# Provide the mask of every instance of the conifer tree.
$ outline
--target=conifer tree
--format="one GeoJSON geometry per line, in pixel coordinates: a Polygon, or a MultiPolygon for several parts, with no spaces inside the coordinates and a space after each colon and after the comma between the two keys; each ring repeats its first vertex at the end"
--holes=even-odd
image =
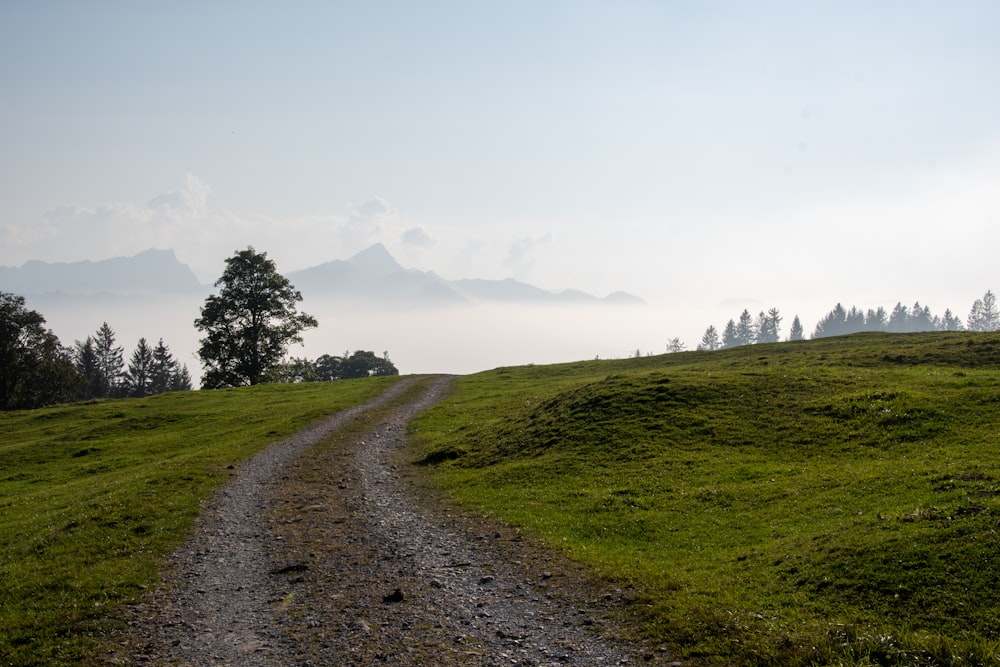
{"type": "Polygon", "coordinates": [[[150,372],[150,387],[151,393],[156,394],[164,393],[173,390],[173,383],[174,377],[178,370],[177,365],[168,347],[161,337],[152,353],[152,362],[150,372]]]}
{"type": "Polygon", "coordinates": [[[107,389],[105,396],[118,396],[122,390],[124,371],[123,348],[115,345],[116,339],[115,333],[105,321],[93,337],[93,345],[97,360],[97,368],[107,389]]]}
{"type": "Polygon", "coordinates": [[[792,322],[789,332],[789,341],[800,341],[804,340],[804,330],[798,315],[795,315],[792,322]]]}
{"type": "Polygon", "coordinates": [[[872,331],[886,331],[888,324],[888,314],[881,305],[876,309],[868,309],[865,318],[865,330],[872,331]]]}
{"type": "Polygon", "coordinates": [[[93,337],[89,335],[83,342],[75,340],[73,356],[76,369],[82,377],[83,381],[78,392],[78,397],[82,399],[103,398],[108,396],[109,390],[106,380],[99,366],[98,358],[93,337]]]}
{"type": "Polygon", "coordinates": [[[950,309],[946,309],[942,317],[938,328],[943,331],[960,331],[964,329],[962,322],[958,317],[954,315],[950,309]]]}
{"type": "Polygon", "coordinates": [[[998,313],[997,301],[995,296],[991,291],[987,291],[981,299],[976,299],[973,305],[967,320],[967,324],[970,331],[985,332],[997,330],[1000,326],[1000,313],[998,313]]]}
{"type": "Polygon", "coordinates": [[[740,344],[737,330],[737,326],[734,320],[730,319],[727,323],[724,329],[722,340],[724,348],[729,348],[736,347],[740,344]]]}
{"type": "Polygon", "coordinates": [[[743,346],[752,344],[757,339],[756,330],[754,326],[753,318],[748,309],[744,309],[740,316],[739,320],[736,326],[736,331],[737,345],[743,346]]]}
{"type": "Polygon", "coordinates": [[[697,349],[703,351],[714,351],[721,348],[722,344],[718,332],[714,326],[715,325],[710,325],[706,330],[697,349]]]}
{"type": "Polygon", "coordinates": [[[125,377],[125,383],[130,397],[142,397],[152,394],[153,353],[143,336],[139,341],[130,359],[125,377]]]}
{"type": "Polygon", "coordinates": [[[758,317],[756,328],[756,341],[759,343],[772,343],[780,341],[780,327],[781,317],[777,308],[771,308],[767,313],[761,312],[758,317]]]}
{"type": "Polygon", "coordinates": [[[188,391],[193,389],[192,380],[186,364],[182,364],[173,374],[170,381],[170,391],[188,391]]]}
{"type": "Polygon", "coordinates": [[[897,302],[891,313],[890,313],[886,330],[893,333],[906,332],[908,329],[909,312],[906,306],[902,305],[901,302],[897,302]]]}

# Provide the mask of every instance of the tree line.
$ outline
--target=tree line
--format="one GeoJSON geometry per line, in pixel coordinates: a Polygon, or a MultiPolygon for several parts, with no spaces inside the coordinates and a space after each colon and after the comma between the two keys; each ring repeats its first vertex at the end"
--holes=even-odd
{"type": "Polygon", "coordinates": [[[170,391],[191,389],[191,378],[186,366],[178,363],[162,339],[152,348],[142,337],[126,366],[123,347],[116,345],[116,334],[105,321],[93,336],[64,347],[56,335],[46,327],[44,317],[36,311],[28,309],[22,296],[0,291],[0,409],[24,409],[64,402],[97,398],[143,396],[170,391]]]}
{"type": "MultiPolygon", "coordinates": [[[[225,270],[215,285],[220,290],[206,299],[193,326],[202,333],[198,354],[203,366],[202,389],[255,385],[262,382],[303,382],[328,381],[382,375],[399,375],[387,352],[378,357],[373,351],[360,350],[340,356],[325,354],[314,360],[286,356],[289,345],[302,342],[302,332],[318,325],[315,318],[296,309],[303,297],[264,254],[249,247],[227,259],[225,270]]],[[[117,345],[115,332],[105,321],[93,335],[66,347],[46,325],[43,315],[26,307],[24,297],[0,291],[0,409],[27,409],[76,400],[99,398],[141,397],[171,391],[191,390],[191,376],[186,366],[176,361],[161,337],[155,346],[141,337],[126,363],[123,347],[117,345]]]]}
{"type": "Polygon", "coordinates": [[[105,321],[93,336],[89,336],[83,341],[75,341],[71,353],[76,369],[84,380],[77,396],[82,399],[101,398],[141,397],[173,391],[192,390],[191,377],[186,365],[177,361],[161,337],[155,347],[151,347],[144,337],[140,338],[127,363],[124,359],[122,347],[116,345],[116,334],[105,321]]]}
{"type": "MultiPolygon", "coordinates": [[[[811,336],[814,339],[868,331],[878,331],[900,333],[934,331],[964,331],[984,332],[1000,330],[1000,313],[996,296],[988,290],[983,297],[975,300],[964,323],[947,308],[941,316],[934,315],[929,308],[917,302],[910,308],[899,302],[890,312],[881,307],[864,311],[854,306],[847,310],[840,302],[818,322],[811,336]]],[[[697,348],[703,352],[754,344],[779,342],[782,317],[775,307],[754,316],[745,308],[738,319],[729,319],[721,334],[713,324],[707,328],[697,348]]],[[[798,341],[806,339],[800,318],[796,315],[791,324],[786,341],[798,341]]],[[[683,352],[684,346],[677,337],[667,342],[667,352],[683,352]]]]}
{"type": "Polygon", "coordinates": [[[306,358],[292,358],[273,367],[267,376],[267,381],[279,383],[318,382],[360,378],[376,376],[389,376],[398,375],[399,371],[390,359],[386,351],[380,358],[372,351],[358,350],[353,353],[344,352],[343,356],[322,355],[313,361],[306,358]]]}

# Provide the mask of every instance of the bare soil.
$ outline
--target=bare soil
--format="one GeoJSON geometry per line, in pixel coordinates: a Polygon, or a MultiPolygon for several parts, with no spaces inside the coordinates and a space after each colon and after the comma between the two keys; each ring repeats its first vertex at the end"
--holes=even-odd
{"type": "Polygon", "coordinates": [[[162,583],[126,611],[126,634],[118,638],[107,663],[141,666],[182,665],[590,665],[675,664],[667,652],[630,640],[623,610],[631,596],[524,538],[516,530],[453,510],[420,484],[420,469],[403,459],[408,421],[448,393],[451,377],[406,379],[370,403],[338,413],[274,446],[236,468],[233,477],[205,507],[189,540],[165,564],[162,583]]]}

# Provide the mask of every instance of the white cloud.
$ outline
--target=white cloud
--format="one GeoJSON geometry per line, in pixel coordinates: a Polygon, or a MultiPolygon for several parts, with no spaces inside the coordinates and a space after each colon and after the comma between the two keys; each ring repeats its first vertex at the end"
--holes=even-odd
{"type": "Polygon", "coordinates": [[[401,237],[401,241],[406,245],[415,247],[424,248],[428,247],[434,244],[434,239],[425,231],[423,227],[413,227],[404,231],[401,237]]]}
{"type": "Polygon", "coordinates": [[[376,196],[369,199],[363,203],[349,208],[349,213],[346,219],[337,225],[338,237],[341,245],[348,254],[352,254],[386,238],[399,236],[388,232],[398,225],[399,217],[396,211],[385,199],[376,196]]]}
{"type": "Polygon", "coordinates": [[[203,216],[208,213],[207,200],[212,191],[210,187],[195,175],[188,173],[185,178],[185,188],[160,195],[152,199],[149,203],[148,208],[162,212],[168,215],[203,216]]]}
{"type": "MultiPolygon", "coordinates": [[[[406,224],[390,203],[382,197],[373,197],[356,206],[348,206],[344,213],[282,218],[213,208],[210,203],[211,186],[193,174],[186,174],[181,187],[153,197],[145,205],[126,202],[96,206],[66,205],[50,208],[30,224],[10,224],[0,227],[0,265],[19,265],[30,259],[70,262],[132,255],[150,248],[172,248],[182,262],[188,263],[203,282],[212,282],[219,276],[225,258],[250,245],[269,254],[283,271],[294,270],[349,256],[377,242],[385,242],[393,252],[421,251],[433,245],[433,235],[425,228],[406,224]]],[[[419,259],[411,254],[409,260],[419,259]]]]}
{"type": "Polygon", "coordinates": [[[374,196],[360,204],[346,206],[344,212],[292,217],[277,217],[214,208],[211,204],[212,187],[196,175],[187,173],[179,187],[152,197],[144,204],[124,202],[94,206],[68,205],[51,208],[32,223],[0,227],[0,265],[18,265],[30,259],[65,262],[133,255],[150,248],[170,248],[205,283],[212,283],[221,272],[225,258],[250,245],[269,254],[281,271],[291,271],[348,257],[379,241],[405,266],[438,272],[449,278],[473,277],[497,279],[511,277],[533,281],[538,251],[552,241],[551,234],[533,235],[524,227],[515,232],[520,237],[512,242],[511,230],[503,226],[488,230],[418,224],[402,215],[385,198],[374,196]]]}
{"type": "Polygon", "coordinates": [[[535,253],[538,248],[551,242],[553,237],[549,233],[537,238],[522,238],[515,241],[510,245],[507,255],[504,261],[504,266],[519,274],[529,271],[534,265],[534,257],[535,253]]]}
{"type": "Polygon", "coordinates": [[[380,197],[373,197],[354,209],[356,217],[367,220],[375,220],[395,213],[393,207],[384,199],[380,197]]]}

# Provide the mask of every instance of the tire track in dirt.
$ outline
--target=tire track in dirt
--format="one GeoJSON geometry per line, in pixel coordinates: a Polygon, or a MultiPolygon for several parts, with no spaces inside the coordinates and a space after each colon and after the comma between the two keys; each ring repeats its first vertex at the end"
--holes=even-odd
{"type": "Polygon", "coordinates": [[[270,493],[280,482],[287,463],[363,413],[388,404],[414,381],[405,379],[368,403],[338,412],[273,445],[236,467],[233,476],[203,508],[190,539],[167,559],[164,579],[154,592],[132,608],[129,615],[130,638],[125,641],[127,657],[116,655],[111,662],[140,665],[245,665],[249,667],[290,664],[283,659],[289,653],[283,635],[274,623],[274,605],[269,573],[273,568],[267,554],[271,536],[264,520],[270,493]]]}
{"type": "Polygon", "coordinates": [[[664,664],[670,660],[665,653],[644,651],[640,658],[623,644],[600,636],[616,634],[600,610],[621,601],[621,591],[595,592],[562,563],[522,542],[516,531],[463,520],[441,509],[418,504],[395,457],[404,444],[409,420],[447,395],[452,377],[406,379],[372,402],[337,414],[271,448],[239,467],[234,477],[208,505],[191,540],[174,555],[166,582],[134,610],[128,665],[575,665],[664,664]],[[363,430],[343,427],[364,422],[363,430]]]}

